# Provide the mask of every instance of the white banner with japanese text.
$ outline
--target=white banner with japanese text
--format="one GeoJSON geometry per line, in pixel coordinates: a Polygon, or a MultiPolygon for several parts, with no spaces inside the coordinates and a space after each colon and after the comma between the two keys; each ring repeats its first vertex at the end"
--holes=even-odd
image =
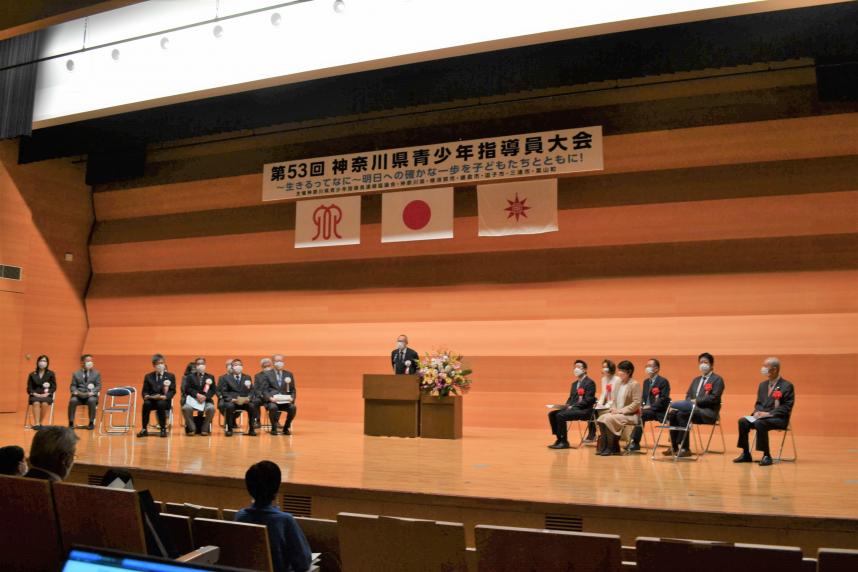
{"type": "Polygon", "coordinates": [[[426,187],[464,185],[522,178],[554,177],[565,174],[603,169],[603,139],[601,126],[587,127],[376,151],[265,164],[263,174],[263,201],[308,198],[426,187]]]}

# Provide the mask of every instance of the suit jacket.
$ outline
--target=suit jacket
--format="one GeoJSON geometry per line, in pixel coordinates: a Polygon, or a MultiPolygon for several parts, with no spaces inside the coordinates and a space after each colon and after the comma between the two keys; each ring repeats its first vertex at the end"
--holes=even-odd
{"type": "Polygon", "coordinates": [[[780,377],[776,382],[772,392],[781,391],[782,395],[776,408],[775,404],[776,400],[768,393],[768,379],[761,382],[758,388],[757,396],[754,411],[760,411],[769,412],[772,416],[782,418],[788,420],[791,414],[795,398],[794,387],[792,383],[780,377]]]}
{"type": "Polygon", "coordinates": [[[224,401],[233,401],[239,397],[248,397],[252,398],[256,397],[251,377],[245,373],[240,373],[240,382],[235,379],[236,374],[229,374],[221,377],[224,383],[222,389],[224,401]],[[250,382],[249,387],[246,382],[250,382]]]}
{"type": "Polygon", "coordinates": [[[419,358],[419,354],[410,347],[406,347],[403,359],[399,359],[400,350],[396,349],[391,352],[391,363],[394,373],[398,375],[405,374],[406,367],[408,367],[411,374],[416,373],[419,358]],[[410,366],[406,366],[405,362],[411,361],[410,366]]]}
{"type": "Polygon", "coordinates": [[[596,391],[596,383],[586,375],[581,381],[577,380],[571,384],[569,397],[566,402],[566,406],[570,406],[574,409],[579,409],[583,410],[590,409],[595,405],[596,399],[595,395],[596,391]],[[584,388],[584,394],[581,396],[578,395],[578,387],[584,388]]]}
{"type": "Polygon", "coordinates": [[[653,379],[648,378],[643,382],[642,399],[642,406],[649,405],[652,411],[663,413],[667,408],[670,402],[670,385],[669,380],[657,374],[653,379]],[[658,388],[659,392],[658,396],[652,395],[652,387],[658,388]]]}
{"type": "Polygon", "coordinates": [[[183,381],[182,388],[182,404],[184,404],[185,398],[188,395],[194,396],[196,400],[196,395],[200,393],[204,393],[206,397],[206,402],[211,404],[216,393],[216,386],[214,377],[211,373],[206,373],[201,376],[197,371],[186,376],[183,381]],[[204,391],[206,379],[209,383],[208,391],[204,391]]]}
{"type": "Polygon", "coordinates": [[[291,395],[294,403],[297,395],[294,376],[291,371],[285,370],[281,370],[281,380],[278,384],[276,369],[273,369],[266,372],[259,389],[260,389],[260,395],[268,399],[276,394],[286,394],[291,395]],[[292,380],[287,384],[286,379],[292,380]]]}
{"type": "Polygon", "coordinates": [[[55,394],[57,388],[56,377],[54,372],[48,369],[46,369],[42,378],[40,379],[37,372],[30,372],[27,382],[27,393],[30,394],[37,393],[35,394],[45,395],[43,384],[48,382],[51,386],[48,388],[47,395],[55,394]]]}
{"type": "Polygon", "coordinates": [[[57,475],[53,473],[40,469],[30,466],[29,470],[24,476],[24,478],[31,478],[36,479],[47,480],[53,482],[60,482],[61,478],[57,475]]]}
{"type": "Polygon", "coordinates": [[[91,391],[87,387],[90,383],[94,385],[92,392],[97,395],[100,393],[101,385],[101,376],[97,369],[92,369],[87,371],[80,369],[73,373],[70,388],[71,394],[73,396],[80,392],[87,393],[91,391]]]}
{"type": "Polygon", "coordinates": [[[686,394],[686,400],[696,399],[696,406],[699,408],[706,408],[718,413],[721,407],[721,397],[725,387],[724,380],[717,374],[713,372],[709,376],[707,383],[712,384],[712,390],[707,394],[705,390],[706,383],[700,384],[699,390],[695,393],[695,389],[703,376],[695,377],[692,381],[686,394]]]}
{"type": "Polygon", "coordinates": [[[160,382],[157,379],[157,372],[153,371],[146,374],[144,377],[141,394],[144,398],[149,395],[166,395],[168,401],[171,401],[177,392],[175,374],[165,371],[160,382]],[[164,381],[170,380],[170,384],[166,393],[164,393],[164,381]]]}

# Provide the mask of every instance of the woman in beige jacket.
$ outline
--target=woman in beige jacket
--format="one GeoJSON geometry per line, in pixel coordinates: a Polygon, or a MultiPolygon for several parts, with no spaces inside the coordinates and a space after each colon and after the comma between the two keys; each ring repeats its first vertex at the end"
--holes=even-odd
{"type": "Polygon", "coordinates": [[[597,455],[608,456],[620,453],[619,444],[619,439],[625,425],[637,425],[642,399],[642,391],[640,383],[632,378],[634,371],[634,366],[629,360],[622,360],[617,367],[617,372],[620,382],[617,386],[613,387],[613,403],[611,409],[599,416],[597,422],[601,432],[597,449],[597,455]]]}

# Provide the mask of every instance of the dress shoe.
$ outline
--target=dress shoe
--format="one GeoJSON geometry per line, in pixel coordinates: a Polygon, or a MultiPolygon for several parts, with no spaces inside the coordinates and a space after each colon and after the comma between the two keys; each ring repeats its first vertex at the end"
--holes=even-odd
{"type": "Polygon", "coordinates": [[[628,446],[628,451],[632,452],[636,452],[641,450],[640,444],[633,442],[628,446]]]}
{"type": "Polygon", "coordinates": [[[665,456],[673,456],[675,455],[675,451],[673,448],[669,447],[664,451],[663,450],[662,455],[665,456]]]}
{"type": "Polygon", "coordinates": [[[570,444],[565,440],[559,440],[558,442],[553,445],[550,445],[549,448],[554,449],[568,449],[570,448],[570,444]]]}
{"type": "Polygon", "coordinates": [[[69,422],[68,427],[70,428],[74,428],[75,426],[73,422],[69,422]]]}
{"type": "Polygon", "coordinates": [[[138,431],[137,437],[140,438],[147,437],[148,435],[148,431],[145,429],[144,429],[139,432],[138,431]]]}
{"type": "Polygon", "coordinates": [[[272,427],[273,428],[269,431],[271,435],[278,435],[278,433],[277,429],[272,427]]]}
{"type": "Polygon", "coordinates": [[[607,447],[607,438],[605,434],[601,434],[597,440],[596,453],[597,455],[601,455],[607,447]]]}
{"type": "Polygon", "coordinates": [[[561,439],[558,438],[551,444],[546,447],[551,448],[561,443],[561,439]]]}
{"type": "Polygon", "coordinates": [[[207,431],[202,431],[201,434],[201,436],[210,436],[210,433],[207,431]]]}
{"type": "Polygon", "coordinates": [[[41,425],[34,425],[32,428],[33,430],[38,431],[42,429],[44,427],[41,425]]]}
{"type": "Polygon", "coordinates": [[[688,458],[693,457],[693,453],[690,450],[686,449],[681,449],[678,454],[677,457],[682,458],[688,458]]]}
{"type": "Polygon", "coordinates": [[[225,432],[225,436],[228,437],[229,437],[233,436],[233,432],[231,428],[227,428],[225,432]]]}
{"type": "Polygon", "coordinates": [[[196,434],[195,433],[193,430],[187,429],[185,431],[186,436],[191,437],[192,437],[196,434]]]}
{"type": "Polygon", "coordinates": [[[94,430],[94,423],[92,422],[90,422],[87,427],[87,430],[94,430]]]}
{"type": "Polygon", "coordinates": [[[587,443],[593,442],[596,441],[596,435],[594,434],[589,434],[584,438],[584,442],[587,443]]]}
{"type": "Polygon", "coordinates": [[[737,457],[732,461],[735,463],[748,463],[752,462],[752,457],[750,453],[748,452],[743,452],[737,457]]]}
{"type": "Polygon", "coordinates": [[[768,455],[764,455],[760,461],[759,464],[761,466],[769,466],[773,465],[773,461],[772,457],[768,455]]]}
{"type": "Polygon", "coordinates": [[[257,434],[253,426],[252,425],[247,433],[248,436],[257,436],[257,434]]]}
{"type": "Polygon", "coordinates": [[[162,438],[166,438],[167,436],[167,432],[165,428],[162,428],[161,427],[159,436],[162,438]]]}

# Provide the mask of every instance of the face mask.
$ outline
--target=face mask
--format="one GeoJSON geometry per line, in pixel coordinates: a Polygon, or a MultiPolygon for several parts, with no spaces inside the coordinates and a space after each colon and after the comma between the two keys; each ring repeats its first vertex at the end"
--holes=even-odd
{"type": "Polygon", "coordinates": [[[708,372],[710,370],[711,366],[707,363],[704,362],[699,364],[699,370],[704,373],[708,372]]]}
{"type": "Polygon", "coordinates": [[[162,373],[165,371],[166,367],[164,364],[157,364],[155,367],[156,371],[160,373],[162,373]]]}
{"type": "Polygon", "coordinates": [[[206,365],[204,364],[197,364],[196,369],[198,372],[203,373],[204,373],[206,369],[206,365]]]}
{"type": "Polygon", "coordinates": [[[760,369],[761,375],[762,375],[766,377],[768,376],[770,372],[769,368],[765,367],[761,367],[761,371],[760,369]]]}
{"type": "Polygon", "coordinates": [[[602,371],[604,374],[608,374],[610,373],[610,369],[608,368],[603,368],[602,371]]]}
{"type": "Polygon", "coordinates": [[[242,372],[243,368],[243,366],[241,365],[234,365],[232,368],[233,372],[236,373],[240,374],[242,372]]]}
{"type": "Polygon", "coordinates": [[[645,372],[650,375],[654,372],[654,368],[648,366],[648,367],[645,368],[645,372]]]}
{"type": "Polygon", "coordinates": [[[405,348],[406,345],[404,341],[397,341],[397,348],[401,350],[401,349],[405,348]]]}
{"type": "Polygon", "coordinates": [[[579,367],[578,367],[573,370],[575,376],[579,377],[583,375],[584,374],[584,370],[579,367]]]}
{"type": "Polygon", "coordinates": [[[84,367],[89,370],[93,368],[93,363],[92,361],[88,361],[84,363],[84,367]]]}
{"type": "Polygon", "coordinates": [[[46,361],[43,360],[38,362],[38,367],[44,369],[46,369],[48,364],[46,361]]]}
{"type": "Polygon", "coordinates": [[[282,361],[277,361],[273,364],[279,369],[282,369],[284,366],[284,362],[282,361]]]}

